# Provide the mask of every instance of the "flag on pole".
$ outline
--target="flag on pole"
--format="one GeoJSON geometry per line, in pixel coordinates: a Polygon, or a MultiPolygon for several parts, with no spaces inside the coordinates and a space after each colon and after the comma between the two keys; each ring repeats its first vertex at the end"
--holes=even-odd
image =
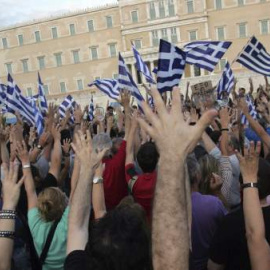
{"type": "Polygon", "coordinates": [[[205,69],[211,72],[213,72],[214,69],[218,62],[223,56],[229,47],[231,46],[232,42],[224,41],[194,41],[184,46],[184,50],[186,53],[186,61],[188,64],[192,64],[197,66],[197,67],[205,69]]]}
{"type": "Polygon", "coordinates": [[[161,39],[160,43],[159,54],[158,66],[157,77],[157,87],[160,93],[168,91],[172,91],[174,86],[178,86],[181,78],[183,74],[185,67],[185,62],[186,56],[185,52],[180,49],[172,44],[166,41],[161,39]]]}
{"type": "Polygon", "coordinates": [[[249,69],[255,72],[266,76],[270,76],[270,55],[266,50],[264,46],[259,42],[255,36],[253,36],[248,42],[236,59],[236,61],[240,63],[248,69],[249,69]]]}
{"type": "Polygon", "coordinates": [[[217,86],[217,99],[221,99],[221,95],[223,91],[227,92],[229,94],[234,85],[234,76],[231,68],[229,62],[227,62],[224,69],[222,76],[217,86]]]}
{"type": "Polygon", "coordinates": [[[35,103],[33,106],[33,110],[35,118],[35,127],[36,125],[38,135],[39,135],[40,137],[43,132],[44,128],[43,129],[43,124],[44,120],[42,115],[38,108],[37,107],[35,103]]]}
{"type": "MultiPolygon", "coordinates": [[[[257,112],[255,108],[255,106],[249,96],[250,95],[246,95],[246,101],[248,106],[249,112],[249,113],[252,117],[253,119],[257,119],[257,112]]],[[[247,125],[249,124],[247,119],[245,115],[242,112],[241,118],[241,122],[243,125],[247,125]]]]}
{"type": "Polygon", "coordinates": [[[72,96],[70,95],[68,95],[60,105],[59,108],[59,112],[60,118],[65,118],[65,115],[68,110],[71,110],[71,114],[74,109],[76,105],[76,103],[72,96]]]}
{"type": "Polygon", "coordinates": [[[94,117],[94,105],[93,96],[92,94],[91,99],[89,106],[89,117],[90,121],[93,121],[94,117]]]}
{"type": "Polygon", "coordinates": [[[43,84],[41,80],[40,74],[38,72],[38,93],[39,107],[42,114],[42,115],[46,115],[46,114],[48,111],[48,107],[46,98],[44,90],[44,88],[43,84]]]}
{"type": "Polygon", "coordinates": [[[113,79],[103,79],[101,80],[97,80],[87,85],[90,87],[94,85],[101,91],[107,95],[111,98],[116,100],[118,99],[120,94],[119,93],[119,86],[117,80],[113,79]]]}
{"type": "Polygon", "coordinates": [[[135,47],[133,43],[132,46],[132,47],[134,55],[136,61],[135,65],[138,71],[142,73],[145,77],[147,82],[151,84],[155,84],[155,82],[149,69],[146,64],[143,60],[140,54],[135,47]]]}

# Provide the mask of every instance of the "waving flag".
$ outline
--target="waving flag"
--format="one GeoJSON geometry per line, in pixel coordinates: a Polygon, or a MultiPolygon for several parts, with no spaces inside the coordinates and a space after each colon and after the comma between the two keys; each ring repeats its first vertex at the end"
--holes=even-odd
{"type": "Polygon", "coordinates": [[[135,67],[136,65],[137,70],[142,73],[145,77],[147,82],[151,84],[155,84],[155,82],[153,78],[149,69],[145,63],[142,59],[141,55],[140,54],[135,47],[133,43],[132,46],[132,47],[134,55],[136,62],[135,67]]]}
{"type": "Polygon", "coordinates": [[[4,105],[6,100],[6,96],[7,86],[3,84],[0,82],[0,105],[4,105]]]}
{"type": "Polygon", "coordinates": [[[60,103],[59,110],[60,118],[65,118],[66,115],[65,115],[68,110],[71,110],[71,112],[73,111],[76,105],[76,103],[72,96],[70,95],[68,95],[61,104],[60,103]]]}
{"type": "Polygon", "coordinates": [[[224,91],[230,94],[230,92],[234,85],[234,76],[229,63],[227,62],[224,69],[222,76],[218,84],[217,89],[217,98],[220,99],[221,99],[221,93],[224,91]]]}
{"type": "Polygon", "coordinates": [[[257,40],[255,36],[253,36],[248,42],[244,49],[243,50],[238,56],[236,60],[236,61],[240,63],[247,68],[253,71],[266,76],[270,76],[270,55],[266,50],[264,46],[257,40]]]}
{"type": "Polygon", "coordinates": [[[44,90],[43,84],[41,80],[40,74],[38,72],[38,90],[39,106],[40,110],[42,114],[42,115],[46,115],[46,114],[48,111],[48,107],[46,98],[44,90]]]}
{"type": "Polygon", "coordinates": [[[113,79],[103,79],[101,80],[97,80],[87,85],[90,87],[94,85],[101,91],[107,95],[111,98],[116,100],[118,99],[120,94],[119,93],[119,86],[117,80],[113,79]]]}
{"type": "MultiPolygon", "coordinates": [[[[253,103],[249,96],[250,95],[246,95],[246,101],[248,105],[249,113],[252,117],[253,119],[257,119],[257,112],[253,103]]],[[[243,113],[241,116],[241,123],[245,125],[248,125],[249,124],[247,119],[245,115],[243,113]]]]}
{"type": "Polygon", "coordinates": [[[158,69],[159,68],[155,67],[152,72],[155,74],[157,74],[158,70],[158,69]]]}
{"type": "Polygon", "coordinates": [[[43,124],[44,120],[42,115],[38,108],[37,108],[36,104],[33,105],[33,109],[35,120],[35,127],[36,125],[38,135],[39,135],[40,137],[43,132],[43,124]]]}
{"type": "Polygon", "coordinates": [[[215,67],[220,59],[222,58],[224,54],[230,46],[231,46],[232,42],[222,41],[196,41],[188,44],[184,46],[184,50],[187,54],[186,59],[186,63],[196,65],[197,67],[205,69],[211,72],[215,69],[215,67]]]}
{"type": "Polygon", "coordinates": [[[184,72],[186,55],[183,51],[172,44],[166,41],[161,39],[160,43],[159,56],[158,64],[157,79],[157,87],[160,93],[168,91],[172,91],[174,86],[178,86],[183,73],[184,72]]]}
{"type": "Polygon", "coordinates": [[[93,94],[91,97],[91,101],[89,107],[89,117],[90,121],[93,121],[94,117],[94,107],[93,94]]]}

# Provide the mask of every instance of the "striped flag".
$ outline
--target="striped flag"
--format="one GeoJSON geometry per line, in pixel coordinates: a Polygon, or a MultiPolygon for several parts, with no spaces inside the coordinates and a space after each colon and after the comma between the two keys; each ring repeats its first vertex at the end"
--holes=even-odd
{"type": "Polygon", "coordinates": [[[42,115],[46,115],[48,111],[48,107],[46,98],[44,90],[43,84],[41,80],[40,74],[38,72],[38,94],[39,108],[42,114],[42,115]]]}
{"type": "Polygon", "coordinates": [[[89,108],[89,117],[90,121],[93,121],[94,117],[94,105],[93,96],[92,94],[90,103],[89,108]]]}
{"type": "Polygon", "coordinates": [[[35,96],[26,97],[26,98],[31,105],[32,105],[32,108],[35,104],[36,105],[37,100],[38,102],[38,97],[40,96],[36,95],[33,95],[35,96]]]}
{"type": "Polygon", "coordinates": [[[183,73],[185,68],[186,58],[186,54],[182,50],[170,43],[166,41],[161,39],[160,41],[159,56],[158,64],[157,79],[157,87],[160,93],[168,91],[172,91],[174,86],[178,86],[183,73]]]}
{"type": "Polygon", "coordinates": [[[4,83],[3,85],[0,81],[0,105],[4,105],[6,100],[6,95],[7,87],[4,83]]]}
{"type": "Polygon", "coordinates": [[[43,124],[44,120],[42,115],[38,108],[37,107],[35,103],[33,106],[33,110],[35,118],[35,127],[36,125],[38,135],[41,136],[41,133],[42,135],[44,129],[43,124]]]}
{"type": "Polygon", "coordinates": [[[59,108],[59,112],[60,118],[65,118],[66,115],[65,115],[68,110],[69,110],[73,111],[76,105],[76,103],[72,96],[70,95],[68,95],[60,105],[59,108]]]}
{"type": "Polygon", "coordinates": [[[270,76],[270,55],[266,50],[264,46],[257,40],[255,36],[253,36],[248,42],[245,47],[242,51],[238,56],[236,60],[236,61],[240,63],[247,68],[253,71],[266,76],[270,76]]]}
{"type": "MultiPolygon", "coordinates": [[[[246,101],[248,105],[249,113],[252,117],[253,119],[257,119],[257,112],[253,103],[249,96],[250,95],[246,95],[246,101]]],[[[247,125],[249,124],[247,119],[245,115],[242,112],[241,117],[241,122],[243,125],[247,125]]]]}
{"type": "Polygon", "coordinates": [[[215,67],[220,59],[222,58],[224,54],[230,46],[231,46],[232,42],[224,41],[196,41],[188,44],[184,46],[184,50],[187,54],[186,59],[186,63],[196,65],[197,67],[205,69],[211,72],[215,69],[215,67]]]}
{"type": "Polygon", "coordinates": [[[231,68],[229,62],[227,62],[224,69],[222,76],[218,84],[217,89],[217,99],[221,99],[221,95],[223,91],[227,92],[229,94],[234,85],[234,76],[231,68]]]}
{"type": "Polygon", "coordinates": [[[130,73],[127,67],[123,58],[119,52],[119,73],[118,80],[119,88],[121,89],[125,89],[131,92],[131,96],[132,94],[136,99],[139,107],[141,108],[140,104],[144,99],[139,90],[130,73]]]}
{"type": "Polygon", "coordinates": [[[107,95],[111,98],[117,100],[119,97],[119,86],[117,80],[113,79],[103,79],[101,80],[97,80],[87,85],[90,87],[94,85],[101,91],[107,95]]]}
{"type": "Polygon", "coordinates": [[[158,70],[158,69],[159,68],[155,67],[152,72],[155,74],[157,74],[158,70]]]}
{"type": "Polygon", "coordinates": [[[141,55],[140,54],[135,47],[133,43],[132,46],[132,47],[134,55],[136,61],[135,65],[138,71],[142,73],[145,77],[147,82],[151,84],[155,84],[155,82],[149,69],[145,63],[142,59],[141,55]]]}

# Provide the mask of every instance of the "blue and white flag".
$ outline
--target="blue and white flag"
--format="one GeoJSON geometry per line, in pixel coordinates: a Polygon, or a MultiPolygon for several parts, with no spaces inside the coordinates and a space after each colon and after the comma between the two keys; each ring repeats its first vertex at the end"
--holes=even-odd
{"type": "Polygon", "coordinates": [[[159,56],[158,64],[157,79],[157,87],[160,93],[168,91],[172,91],[174,86],[178,86],[181,78],[184,72],[186,60],[186,56],[185,52],[180,49],[172,44],[166,41],[161,39],[160,41],[159,56]]]}
{"type": "Polygon", "coordinates": [[[38,95],[33,95],[35,96],[26,97],[26,98],[28,101],[32,106],[32,107],[37,104],[36,103],[38,100],[38,95]]]}
{"type": "Polygon", "coordinates": [[[35,103],[33,106],[33,110],[35,118],[35,127],[36,125],[38,135],[41,136],[43,132],[44,128],[44,121],[43,117],[41,113],[37,107],[35,103]]]}
{"type": "Polygon", "coordinates": [[[76,103],[72,96],[70,95],[68,95],[60,105],[59,108],[59,112],[60,118],[65,118],[67,110],[71,110],[71,115],[76,105],[76,103]]]}
{"type": "MultiPolygon", "coordinates": [[[[253,119],[257,119],[257,112],[255,108],[255,106],[249,96],[250,95],[246,95],[246,101],[248,105],[249,113],[252,117],[253,119]]],[[[250,124],[249,123],[245,115],[242,112],[241,117],[241,124],[246,125],[250,124]]]]}
{"type": "Polygon", "coordinates": [[[134,55],[136,61],[135,65],[138,71],[142,73],[145,77],[147,82],[151,84],[155,84],[155,80],[153,78],[151,73],[149,69],[145,63],[142,59],[141,55],[140,54],[135,47],[133,43],[132,46],[132,47],[134,55]]]}
{"type": "Polygon", "coordinates": [[[215,69],[215,67],[220,59],[222,58],[224,54],[230,46],[231,46],[232,42],[224,41],[194,41],[184,46],[184,50],[187,54],[186,59],[186,63],[196,65],[197,67],[205,69],[211,72],[215,69]]]}
{"type": "Polygon", "coordinates": [[[217,99],[221,99],[221,95],[224,91],[228,93],[229,96],[230,92],[234,85],[234,76],[231,68],[229,62],[227,62],[224,69],[222,76],[217,86],[217,99]]]}
{"type": "Polygon", "coordinates": [[[94,117],[94,105],[93,96],[92,94],[91,99],[89,106],[89,117],[90,121],[93,121],[94,117]]]}
{"type": "Polygon", "coordinates": [[[152,72],[155,74],[157,74],[158,70],[158,69],[159,68],[155,67],[152,72]]]}
{"type": "Polygon", "coordinates": [[[0,105],[4,105],[6,100],[6,95],[7,87],[4,83],[3,85],[0,81],[0,105]]]}
{"type": "Polygon", "coordinates": [[[45,116],[48,111],[48,107],[43,84],[41,80],[40,74],[38,72],[38,94],[39,108],[42,114],[43,115],[45,116]]]}
{"type": "Polygon", "coordinates": [[[94,85],[101,91],[107,95],[111,98],[116,100],[118,99],[120,94],[119,91],[119,86],[117,80],[113,79],[103,79],[101,80],[97,80],[87,85],[90,87],[94,85]]]}
{"type": "Polygon", "coordinates": [[[253,36],[248,42],[244,49],[242,51],[238,56],[236,60],[236,61],[240,63],[247,68],[253,71],[266,76],[270,76],[270,55],[266,50],[264,46],[257,40],[255,36],[253,36]]]}
{"type": "Polygon", "coordinates": [[[131,95],[135,97],[137,101],[139,107],[141,108],[140,104],[144,99],[140,92],[129,71],[127,67],[123,58],[119,52],[119,73],[118,80],[119,88],[121,89],[125,89],[131,92],[131,95]]]}

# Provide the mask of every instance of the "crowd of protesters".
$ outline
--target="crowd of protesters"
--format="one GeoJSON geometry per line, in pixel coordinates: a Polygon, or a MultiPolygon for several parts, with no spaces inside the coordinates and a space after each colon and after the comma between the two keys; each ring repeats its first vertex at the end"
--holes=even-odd
{"type": "Polygon", "coordinates": [[[0,240],[0,270],[18,269],[23,270],[77,269],[84,270],[151,270],[187,269],[194,270],[270,270],[270,87],[266,77],[265,84],[255,90],[250,78],[250,89],[238,88],[236,80],[231,96],[227,98],[227,105],[217,109],[195,104],[188,94],[184,96],[176,86],[167,100],[154,89],[149,91],[154,101],[154,107],[142,102],[143,113],[135,106],[131,106],[130,95],[126,90],[121,92],[120,100],[121,108],[107,107],[103,118],[98,108],[93,121],[89,121],[87,109],[83,110],[78,105],[74,112],[74,125],[70,121],[70,113],[63,119],[59,118],[57,107],[50,103],[45,120],[44,133],[38,137],[36,130],[22,121],[18,111],[16,124],[6,124],[5,117],[1,117],[0,138],[1,163],[0,240]],[[258,114],[256,120],[251,116],[246,101],[247,94],[254,103],[258,114]],[[243,116],[247,118],[248,124],[240,123],[243,116]]]}

